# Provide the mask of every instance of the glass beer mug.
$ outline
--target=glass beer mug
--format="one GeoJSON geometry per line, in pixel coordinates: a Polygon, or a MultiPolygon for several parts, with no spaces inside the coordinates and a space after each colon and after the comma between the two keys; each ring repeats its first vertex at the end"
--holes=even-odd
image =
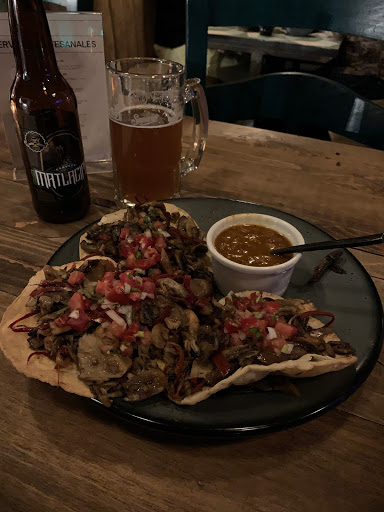
{"type": "Polygon", "coordinates": [[[110,129],[115,185],[115,197],[117,204],[122,206],[154,200],[176,197],[180,195],[180,178],[199,165],[205,146],[208,129],[208,111],[205,95],[199,79],[185,79],[185,68],[180,64],[166,60],[147,58],[129,58],[109,62],[107,66],[110,129]],[[182,130],[184,105],[191,100],[194,122],[192,143],[186,155],[182,157],[182,130]]]}

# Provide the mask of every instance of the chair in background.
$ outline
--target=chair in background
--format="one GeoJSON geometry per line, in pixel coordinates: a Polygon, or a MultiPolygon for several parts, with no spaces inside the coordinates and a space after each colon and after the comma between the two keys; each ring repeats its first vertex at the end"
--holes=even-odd
{"type": "MultiPolygon", "coordinates": [[[[213,85],[206,88],[210,119],[228,122],[254,118],[256,126],[262,124],[267,120],[279,120],[289,133],[302,133],[312,128],[328,130],[377,149],[384,149],[384,109],[360,96],[350,89],[336,82],[306,73],[285,72],[259,76],[236,82],[213,85]]],[[[384,40],[384,14],[382,0],[364,0],[344,2],[336,0],[187,0],[186,45],[186,56],[187,76],[199,76],[205,86],[208,26],[286,26],[298,28],[313,28],[363,36],[384,40]]]]}

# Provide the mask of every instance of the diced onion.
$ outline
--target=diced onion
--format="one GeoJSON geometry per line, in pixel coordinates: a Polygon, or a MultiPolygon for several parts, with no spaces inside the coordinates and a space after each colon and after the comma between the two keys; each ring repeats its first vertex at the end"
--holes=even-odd
{"type": "Polygon", "coordinates": [[[124,315],[126,315],[131,308],[132,310],[132,306],[126,305],[122,305],[124,306],[121,306],[116,310],[120,313],[124,315]]]}
{"type": "Polygon", "coordinates": [[[169,237],[171,236],[168,232],[161,229],[159,229],[158,232],[165,237],[169,237]]]}
{"type": "Polygon", "coordinates": [[[93,304],[90,306],[90,310],[92,310],[93,312],[93,310],[97,309],[98,305],[97,304],[93,304]]]}
{"type": "Polygon", "coordinates": [[[146,292],[142,292],[140,298],[142,300],[143,300],[147,297],[147,293],[146,292]]]}
{"type": "Polygon", "coordinates": [[[124,286],[124,293],[128,293],[126,294],[130,293],[131,289],[131,285],[130,285],[127,283],[125,283],[124,286]]]}
{"type": "Polygon", "coordinates": [[[134,240],[135,239],[131,236],[128,236],[127,235],[126,240],[128,243],[132,243],[134,240]]]}
{"type": "Polygon", "coordinates": [[[106,311],[106,313],[111,319],[121,326],[126,326],[126,324],[125,320],[118,315],[115,310],[110,310],[106,311]]]}
{"type": "Polygon", "coordinates": [[[285,354],[291,354],[292,350],[293,350],[294,344],[292,343],[287,343],[282,347],[281,352],[285,354]]]}
{"type": "Polygon", "coordinates": [[[103,303],[101,304],[101,308],[103,309],[107,309],[113,307],[115,304],[107,299],[104,299],[103,303]]]}
{"type": "Polygon", "coordinates": [[[152,234],[150,230],[148,229],[144,232],[145,236],[149,239],[152,238],[152,234]]]}
{"type": "Polygon", "coordinates": [[[267,338],[268,340],[277,338],[278,337],[276,331],[273,327],[267,327],[268,333],[267,338]]]}
{"type": "Polygon", "coordinates": [[[79,317],[79,310],[73,310],[69,315],[70,318],[78,319],[79,317]]]}
{"type": "Polygon", "coordinates": [[[126,314],[126,321],[129,326],[132,324],[132,308],[133,310],[132,306],[127,306],[128,309],[129,307],[129,309],[126,314]]]}
{"type": "Polygon", "coordinates": [[[155,297],[153,293],[147,293],[147,298],[154,299],[154,297],[155,297]]]}
{"type": "Polygon", "coordinates": [[[238,332],[239,338],[240,340],[244,340],[246,337],[246,335],[244,331],[240,330],[238,332]]]}

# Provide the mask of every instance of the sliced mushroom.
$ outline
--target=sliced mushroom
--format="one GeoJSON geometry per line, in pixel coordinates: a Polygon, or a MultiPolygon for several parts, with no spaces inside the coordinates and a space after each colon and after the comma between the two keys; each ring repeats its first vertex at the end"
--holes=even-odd
{"type": "Polygon", "coordinates": [[[190,238],[199,238],[200,234],[200,230],[199,229],[196,225],[194,221],[191,217],[181,216],[178,222],[177,226],[180,231],[184,234],[190,238]]]}
{"type": "Polygon", "coordinates": [[[163,271],[168,274],[173,274],[174,272],[174,270],[171,263],[169,257],[163,247],[161,250],[161,255],[160,264],[162,268],[163,271]]]}
{"type": "Polygon", "coordinates": [[[191,279],[190,286],[191,291],[198,297],[212,296],[213,294],[213,287],[211,282],[205,279],[199,279],[193,278],[195,279],[191,279]]]}
{"type": "Polygon", "coordinates": [[[197,343],[198,332],[199,326],[199,322],[198,318],[195,313],[191,310],[184,311],[186,319],[186,325],[187,331],[183,330],[183,338],[185,349],[189,352],[193,351],[198,354],[200,353],[200,349],[197,343]]]}
{"type": "Polygon", "coordinates": [[[152,336],[152,342],[156,347],[160,349],[164,348],[169,336],[169,331],[165,325],[161,323],[160,323],[156,325],[155,325],[152,330],[151,332],[152,336]]]}
{"type": "Polygon", "coordinates": [[[186,321],[185,312],[181,306],[175,304],[172,308],[170,314],[164,321],[169,330],[178,329],[181,325],[185,325],[186,321]]]}
{"type": "Polygon", "coordinates": [[[167,380],[163,372],[160,369],[154,368],[142,372],[129,378],[123,385],[124,390],[126,395],[124,400],[129,401],[140,401],[153,396],[161,392],[166,388],[167,380]]]}
{"type": "Polygon", "coordinates": [[[101,383],[113,378],[118,378],[123,376],[128,370],[132,363],[130,358],[112,352],[106,353],[101,350],[104,343],[103,339],[98,335],[103,332],[99,328],[93,333],[84,335],[79,339],[79,343],[77,357],[78,355],[79,378],[82,380],[91,381],[97,383],[101,383]]]}
{"type": "Polygon", "coordinates": [[[172,279],[168,278],[163,278],[158,280],[159,287],[157,292],[166,295],[175,295],[184,298],[188,296],[188,292],[185,287],[178,283],[172,279]]]}

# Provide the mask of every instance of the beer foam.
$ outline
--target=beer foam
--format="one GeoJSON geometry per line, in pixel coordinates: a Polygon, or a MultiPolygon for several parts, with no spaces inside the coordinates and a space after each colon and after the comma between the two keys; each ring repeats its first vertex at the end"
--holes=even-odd
{"type": "Polygon", "coordinates": [[[127,107],[121,110],[117,116],[115,117],[110,116],[110,120],[118,124],[125,126],[129,126],[137,128],[152,128],[150,129],[168,127],[176,124],[182,121],[182,113],[178,116],[174,110],[158,105],[140,105],[132,107],[127,107]]]}

